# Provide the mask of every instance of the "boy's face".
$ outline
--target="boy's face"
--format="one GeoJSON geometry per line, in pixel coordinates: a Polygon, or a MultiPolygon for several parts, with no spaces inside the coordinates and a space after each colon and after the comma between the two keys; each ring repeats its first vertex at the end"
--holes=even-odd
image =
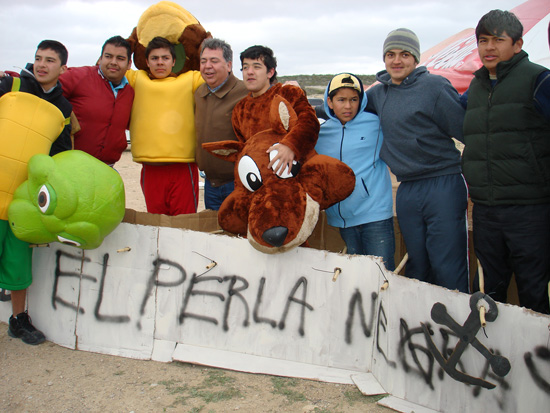
{"type": "Polygon", "coordinates": [[[268,70],[262,59],[254,59],[244,58],[242,64],[242,74],[245,85],[249,92],[252,92],[252,96],[256,97],[261,95],[269,89],[270,85],[270,80],[273,76],[275,71],[273,68],[268,70]]]}
{"type": "Polygon", "coordinates": [[[67,65],[62,65],[59,55],[53,49],[40,49],[36,51],[34,63],[33,72],[35,77],[44,90],[47,91],[56,85],[59,77],[67,69],[67,65]]]}
{"type": "Polygon", "coordinates": [[[200,72],[207,85],[213,88],[217,87],[224,82],[232,68],[232,62],[227,62],[224,58],[222,49],[213,49],[205,48],[200,59],[200,72]]]}
{"type": "Polygon", "coordinates": [[[359,95],[356,89],[345,87],[344,88],[340,88],[332,98],[329,97],[327,101],[329,107],[340,121],[344,125],[356,116],[359,108],[359,95]]]}
{"type": "Polygon", "coordinates": [[[147,64],[150,70],[153,77],[157,79],[161,79],[165,78],[169,76],[175,64],[175,61],[170,52],[169,48],[159,48],[151,51],[147,59],[147,64]]]}
{"type": "Polygon", "coordinates": [[[99,60],[99,65],[102,72],[106,79],[116,85],[120,84],[126,72],[131,67],[131,59],[128,58],[127,49],[124,47],[119,47],[107,43],[99,60]]]}
{"type": "Polygon", "coordinates": [[[399,49],[392,49],[385,53],[384,60],[386,69],[390,76],[393,84],[399,85],[416,67],[417,63],[414,57],[410,52],[399,49]]]}
{"type": "Polygon", "coordinates": [[[512,38],[507,35],[504,31],[500,36],[486,35],[480,35],[478,41],[478,53],[483,64],[488,70],[491,75],[496,75],[496,68],[498,63],[510,60],[516,54],[521,51],[523,43],[523,39],[519,39],[514,44],[512,38]]]}

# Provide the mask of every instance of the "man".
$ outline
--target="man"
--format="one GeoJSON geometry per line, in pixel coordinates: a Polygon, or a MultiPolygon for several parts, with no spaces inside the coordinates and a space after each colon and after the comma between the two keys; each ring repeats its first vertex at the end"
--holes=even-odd
{"type": "MultiPolygon", "coordinates": [[[[20,78],[4,77],[0,83],[0,97],[9,92],[23,92],[34,95],[50,103],[60,111],[58,119],[44,119],[44,114],[39,110],[31,116],[32,129],[42,132],[40,128],[45,122],[53,122],[52,127],[44,128],[44,134],[47,129],[55,129],[63,125],[63,130],[57,138],[51,137],[54,141],[49,152],[50,156],[71,148],[69,119],[72,109],[70,103],[63,97],[61,86],[57,79],[66,69],[68,53],[64,45],[54,40],[44,40],[39,44],[35,55],[34,64],[28,64],[22,72],[20,78]]],[[[8,334],[15,338],[21,338],[23,342],[33,345],[42,343],[45,339],[44,334],[33,326],[31,320],[26,311],[26,291],[32,282],[32,250],[27,243],[16,238],[11,230],[6,216],[2,215],[0,222],[0,288],[11,291],[12,315],[9,320],[8,334]]],[[[0,157],[0,167],[3,173],[2,179],[13,183],[15,188],[26,179],[26,174],[18,173],[11,163],[3,163],[6,158],[14,157],[13,150],[4,157],[0,157]]],[[[14,129],[14,134],[9,137],[19,141],[18,147],[23,146],[20,141],[26,139],[27,144],[32,145],[31,136],[34,134],[21,133],[21,127],[14,129]]],[[[4,124],[4,133],[10,127],[4,124]]],[[[5,156],[7,148],[3,147],[2,151],[5,156]]],[[[37,149],[34,153],[41,153],[37,149]]]]}
{"type": "Polygon", "coordinates": [[[64,95],[71,103],[81,128],[75,135],[74,148],[88,153],[109,165],[114,165],[120,158],[127,146],[126,131],[128,127],[134,92],[124,75],[131,65],[131,51],[129,43],[120,36],[113,36],[104,43],[97,66],[90,66],[70,68],[60,77],[64,95]]]}
{"type": "Polygon", "coordinates": [[[433,283],[450,289],[468,292],[469,279],[468,270],[466,209],[467,205],[467,189],[461,173],[460,155],[451,137],[462,140],[462,129],[464,114],[457,92],[447,80],[440,76],[431,75],[425,67],[417,67],[420,57],[420,45],[417,37],[411,30],[402,28],[390,32],[384,43],[383,54],[386,70],[377,74],[377,80],[381,83],[368,90],[368,110],[379,115],[384,138],[379,158],[385,161],[401,183],[396,194],[396,213],[409,256],[405,273],[409,277],[433,283]]]}
{"type": "Polygon", "coordinates": [[[200,72],[206,83],[200,86],[195,93],[195,122],[197,138],[196,159],[199,169],[205,173],[204,200],[206,209],[219,210],[222,202],[234,189],[234,164],[220,159],[202,149],[202,143],[226,140],[237,140],[231,124],[231,117],[234,106],[247,94],[247,90],[243,82],[236,78],[232,72],[233,52],[229,44],[219,39],[208,38],[201,44],[200,61],[200,72]]]}
{"type": "Polygon", "coordinates": [[[496,300],[506,302],[508,286],[513,272],[516,276],[520,305],[542,313],[549,313],[548,285],[550,278],[550,72],[546,67],[531,63],[522,47],[523,26],[513,13],[494,9],[482,17],[476,28],[478,51],[483,67],[476,72],[467,93],[467,108],[464,126],[465,148],[463,158],[463,168],[473,203],[473,228],[475,251],[483,269],[486,293],[496,300]]]}
{"type": "Polygon", "coordinates": [[[240,57],[244,82],[249,94],[234,107],[232,118],[232,122],[237,138],[244,141],[261,131],[270,128],[269,117],[270,106],[274,96],[279,95],[288,101],[296,113],[298,118],[297,124],[281,142],[271,147],[268,151],[272,157],[268,167],[273,169],[279,176],[285,171],[290,172],[293,162],[299,161],[311,150],[315,147],[319,131],[319,123],[314,110],[309,103],[304,93],[299,87],[291,85],[282,85],[276,81],[276,60],[271,49],[263,46],[252,46],[241,53],[240,57]]]}
{"type": "Polygon", "coordinates": [[[141,70],[127,72],[129,82],[135,91],[135,95],[130,124],[131,146],[134,161],[142,164],[141,183],[148,212],[157,214],[176,215],[196,212],[198,201],[198,170],[195,160],[196,137],[194,123],[194,93],[204,81],[198,71],[188,71],[177,76],[171,74],[176,61],[175,46],[163,37],[154,37],[148,45],[145,54],[151,74],[141,70]]]}

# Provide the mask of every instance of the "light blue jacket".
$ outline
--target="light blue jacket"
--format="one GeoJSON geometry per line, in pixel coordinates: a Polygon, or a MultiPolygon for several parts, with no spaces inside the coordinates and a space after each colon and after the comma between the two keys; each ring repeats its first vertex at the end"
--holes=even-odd
{"type": "Polygon", "coordinates": [[[326,210],[328,222],[331,226],[346,228],[387,219],[393,217],[392,185],[387,165],[380,159],[379,154],[383,139],[378,116],[364,111],[367,104],[367,96],[363,91],[358,114],[343,126],[328,105],[328,85],[324,97],[324,108],[329,117],[327,121],[321,125],[319,136],[315,149],[319,153],[333,157],[347,164],[354,171],[356,178],[355,189],[349,197],[326,210]]]}

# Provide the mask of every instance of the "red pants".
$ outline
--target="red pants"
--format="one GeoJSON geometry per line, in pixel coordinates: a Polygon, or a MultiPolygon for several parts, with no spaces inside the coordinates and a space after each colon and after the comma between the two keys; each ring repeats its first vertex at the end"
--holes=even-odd
{"type": "Polygon", "coordinates": [[[199,185],[198,168],[195,163],[171,163],[173,164],[160,165],[144,164],[142,167],[140,182],[145,199],[148,213],[163,214],[172,216],[181,214],[196,213],[199,194],[199,185]]]}

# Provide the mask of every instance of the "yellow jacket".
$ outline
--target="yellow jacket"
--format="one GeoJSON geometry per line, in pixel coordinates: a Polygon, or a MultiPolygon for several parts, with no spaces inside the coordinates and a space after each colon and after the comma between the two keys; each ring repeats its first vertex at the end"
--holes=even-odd
{"type": "Polygon", "coordinates": [[[178,76],[161,79],[150,79],[146,71],[127,71],[126,76],[135,93],[130,122],[131,149],[134,162],[163,163],[187,163],[195,161],[195,150],[196,140],[194,120],[194,92],[204,81],[199,71],[189,71],[178,76]]]}

